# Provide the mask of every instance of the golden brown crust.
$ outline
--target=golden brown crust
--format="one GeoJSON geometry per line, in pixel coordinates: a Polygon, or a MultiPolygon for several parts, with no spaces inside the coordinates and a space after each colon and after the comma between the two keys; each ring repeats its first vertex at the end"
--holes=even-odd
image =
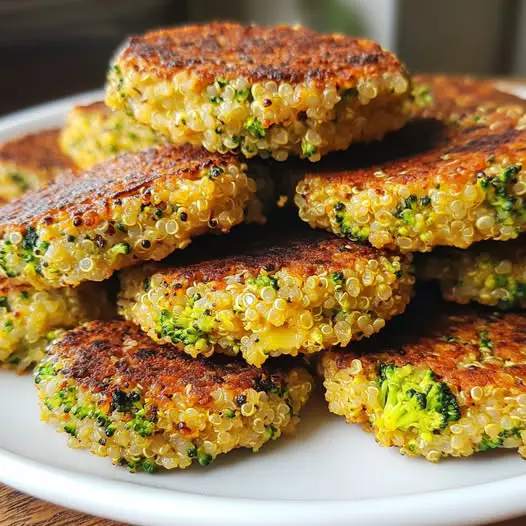
{"type": "Polygon", "coordinates": [[[419,302],[407,314],[392,322],[384,332],[370,340],[353,345],[351,352],[337,354],[336,362],[339,368],[348,367],[354,358],[359,358],[365,371],[372,375],[376,374],[379,363],[394,364],[398,366],[410,365],[432,369],[439,377],[458,390],[468,392],[475,386],[517,387],[526,392],[526,313],[495,313],[488,309],[459,306],[441,303],[432,306],[419,302]]]}
{"type": "Polygon", "coordinates": [[[250,82],[272,81],[296,83],[311,80],[320,84],[331,82],[340,87],[354,86],[360,78],[380,77],[383,73],[405,72],[404,67],[394,55],[372,41],[337,35],[323,35],[302,27],[292,27],[284,25],[266,27],[255,25],[244,26],[236,23],[214,22],[206,25],[196,25],[155,31],[131,38],[118,61],[133,61],[138,72],[148,72],[162,78],[169,78],[181,71],[190,70],[205,84],[210,83],[216,78],[230,80],[242,76],[250,82]]]}
{"type": "Polygon", "coordinates": [[[393,256],[392,252],[373,248],[369,245],[356,243],[335,237],[328,233],[310,229],[304,223],[298,224],[281,225],[274,223],[264,227],[252,225],[238,227],[226,239],[215,237],[204,238],[195,242],[193,247],[184,254],[169,258],[162,263],[145,264],[144,273],[160,273],[168,283],[174,285],[181,281],[194,282],[204,282],[217,281],[247,271],[252,275],[257,275],[261,272],[273,274],[283,268],[299,275],[311,275],[327,272],[333,272],[354,266],[357,260],[377,259],[382,256],[388,257],[393,256]]]}
{"type": "Polygon", "coordinates": [[[415,88],[416,110],[418,116],[425,117],[437,117],[437,112],[446,115],[464,115],[484,104],[496,105],[515,104],[526,105],[526,101],[512,94],[500,91],[494,82],[466,76],[428,75],[416,75],[413,79],[415,88]],[[424,93],[429,94],[429,104],[418,105],[418,95],[424,93]]]}
{"type": "Polygon", "coordinates": [[[211,394],[217,386],[234,390],[244,390],[252,388],[258,391],[265,390],[274,386],[279,388],[284,380],[288,369],[282,361],[260,368],[247,365],[243,360],[217,356],[210,358],[193,358],[176,350],[172,345],[161,345],[154,342],[135,325],[129,322],[116,320],[107,322],[99,321],[89,322],[69,332],[51,348],[51,353],[66,364],[60,373],[92,391],[110,396],[116,389],[132,390],[139,386],[151,398],[165,399],[175,394],[185,393],[187,386],[191,384],[191,395],[196,396],[201,404],[212,402],[211,394]]]}
{"type": "Polygon", "coordinates": [[[199,176],[201,170],[213,165],[228,163],[236,159],[230,153],[225,155],[210,153],[205,150],[188,146],[176,147],[153,148],[136,153],[126,153],[96,166],[80,175],[68,184],[60,181],[36,192],[29,193],[19,199],[8,204],[0,209],[0,231],[7,227],[23,229],[30,225],[34,225],[43,220],[49,225],[60,211],[84,219],[84,224],[88,225],[90,212],[97,212],[99,221],[108,213],[109,207],[117,200],[132,195],[144,195],[148,200],[148,189],[155,185],[161,185],[168,179],[180,178],[192,180],[199,176]]]}
{"type": "Polygon", "coordinates": [[[102,101],[97,101],[87,105],[75,106],[73,111],[84,113],[96,113],[111,114],[112,110],[102,101]]]}
{"type": "Polygon", "coordinates": [[[336,185],[348,184],[356,188],[368,188],[380,190],[388,183],[404,185],[416,182],[425,190],[444,182],[462,187],[488,166],[488,157],[511,158],[522,155],[526,156],[526,129],[517,129],[518,118],[524,114],[526,103],[523,99],[496,90],[493,84],[468,78],[442,77],[431,78],[432,100],[426,107],[416,109],[416,118],[403,129],[388,136],[382,143],[363,147],[338,155],[331,156],[313,165],[303,165],[304,179],[320,178],[336,185]],[[505,109],[509,109],[512,116],[506,115],[505,109]],[[382,177],[374,177],[379,172],[382,177]]]}
{"type": "Polygon", "coordinates": [[[25,167],[39,171],[76,169],[73,161],[61,152],[58,143],[60,129],[50,129],[27,135],[0,144],[0,163],[6,162],[10,162],[22,167],[25,167]]]}

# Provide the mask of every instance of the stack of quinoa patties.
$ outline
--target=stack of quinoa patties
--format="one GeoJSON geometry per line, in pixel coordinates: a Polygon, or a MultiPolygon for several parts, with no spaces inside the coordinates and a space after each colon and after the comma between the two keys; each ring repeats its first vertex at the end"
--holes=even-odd
{"type": "MultiPolygon", "coordinates": [[[[75,295],[92,286],[99,298],[86,301],[89,308],[107,306],[104,315],[91,311],[35,333],[36,322],[29,319],[4,361],[28,367],[46,345],[39,344],[38,353],[26,351],[19,338],[48,342],[46,352],[34,372],[43,418],[68,435],[68,446],[87,449],[135,471],[211,464],[217,455],[243,446],[253,449],[294,430],[315,382],[311,372],[315,360],[324,379],[330,410],[375,432],[380,443],[435,460],[445,454],[461,455],[501,446],[524,448],[526,401],[525,350],[508,329],[522,320],[520,312],[497,315],[485,310],[458,311],[442,302],[423,322],[418,319],[427,308],[427,291],[400,318],[414,294],[413,252],[423,252],[441,244],[465,249],[480,240],[513,240],[526,225],[523,172],[525,103],[481,81],[435,77],[412,79],[396,57],[373,42],[337,34],[324,35],[299,27],[215,23],[156,31],[131,38],[110,65],[105,101],[72,109],[63,130],[53,133],[52,148],[70,168],[0,208],[0,268],[9,292],[0,307],[8,323],[22,299],[35,303],[44,295],[75,295]],[[112,275],[118,271],[117,314],[111,312],[112,275]]],[[[472,249],[417,259],[419,277],[441,280],[448,299],[469,300],[490,296],[498,306],[523,307],[519,241],[506,243],[510,254],[490,268],[495,251],[487,244],[489,255],[470,255],[472,249]],[[480,270],[483,266],[485,289],[478,288],[480,270]],[[452,263],[447,272],[437,257],[452,263]]],[[[7,180],[20,187],[10,165],[7,180]]]]}

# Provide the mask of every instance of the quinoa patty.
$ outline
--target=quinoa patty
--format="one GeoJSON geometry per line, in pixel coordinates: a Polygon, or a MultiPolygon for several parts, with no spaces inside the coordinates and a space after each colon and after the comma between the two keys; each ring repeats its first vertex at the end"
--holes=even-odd
{"type": "Polygon", "coordinates": [[[0,365],[21,372],[42,359],[46,346],[65,329],[70,329],[86,321],[96,319],[108,319],[114,316],[115,308],[110,304],[105,288],[99,284],[85,284],[77,288],[52,289],[47,291],[40,291],[26,285],[13,284],[10,280],[0,280],[0,365]]]}
{"type": "Polygon", "coordinates": [[[374,148],[363,149],[359,164],[351,164],[351,155],[343,156],[310,170],[306,168],[296,188],[295,202],[299,209],[300,217],[313,227],[326,229],[354,240],[368,240],[373,246],[396,248],[403,251],[428,251],[439,244],[465,248],[477,241],[493,239],[504,240],[513,239],[526,228],[526,213],[524,199],[526,192],[526,102],[515,98],[517,103],[501,105],[500,101],[493,103],[483,96],[480,105],[471,110],[468,103],[454,115],[443,115],[453,109],[445,96],[434,101],[427,116],[437,115],[441,120],[416,118],[405,128],[374,148]]]}
{"type": "Polygon", "coordinates": [[[440,285],[444,299],[463,304],[473,301],[505,310],[515,308],[526,309],[526,238],[522,236],[515,240],[506,242],[480,242],[465,250],[443,247],[419,258],[417,267],[418,277],[424,280],[436,280],[440,285]]]}
{"type": "Polygon", "coordinates": [[[323,357],[321,366],[325,379],[326,397],[331,412],[345,416],[348,423],[358,423],[374,434],[379,445],[399,447],[403,454],[423,456],[433,462],[444,456],[460,457],[497,448],[518,448],[521,455],[526,458],[526,315],[514,313],[494,313],[450,304],[434,311],[419,304],[420,314],[405,316],[377,337],[354,347],[352,352],[328,353],[323,357]]]}
{"type": "Polygon", "coordinates": [[[114,463],[150,472],[158,468],[186,468],[195,459],[202,465],[209,465],[218,454],[240,447],[247,447],[257,451],[266,442],[293,431],[299,420],[298,413],[309,397],[313,381],[306,368],[290,363],[277,362],[262,369],[249,366],[239,360],[222,357],[193,359],[170,346],[156,344],[133,324],[122,321],[106,322],[94,321],[69,332],[49,348],[47,356],[36,369],[35,378],[40,399],[43,419],[69,434],[68,445],[74,448],[85,448],[100,456],[109,456],[114,463]]]}
{"type": "Polygon", "coordinates": [[[109,71],[106,102],[111,107],[131,112],[134,118],[167,136],[175,143],[201,144],[209,150],[222,152],[239,150],[247,157],[258,155],[284,161],[290,153],[315,161],[330,151],[346,149],[351,143],[381,139],[386,133],[400,128],[407,120],[405,105],[409,98],[411,86],[408,74],[397,58],[374,42],[336,34],[324,35],[300,26],[280,26],[268,27],[215,22],[207,25],[196,25],[155,31],[131,38],[109,71]]]}
{"type": "MultiPolygon", "coordinates": [[[[270,356],[308,354],[336,345],[344,345],[379,331],[392,316],[403,312],[410,299],[414,281],[410,257],[382,251],[318,233],[308,232],[308,236],[275,240],[261,227],[255,227],[247,233],[257,239],[263,236],[263,243],[249,242],[241,256],[239,248],[219,257],[213,245],[207,244],[204,258],[196,258],[199,263],[149,264],[128,270],[121,275],[120,313],[138,325],[158,342],[172,343],[194,357],[201,354],[208,356],[214,352],[239,353],[251,364],[259,366],[270,356]]],[[[230,244],[238,247],[246,244],[237,240],[234,233],[230,244]]]]}
{"type": "Polygon", "coordinates": [[[73,159],[83,169],[88,169],[95,164],[106,160],[120,153],[128,151],[136,151],[167,143],[164,139],[147,126],[138,123],[121,111],[113,111],[102,102],[97,102],[86,106],[77,106],[68,114],[66,126],[62,130],[60,136],[60,145],[63,152],[73,159]]]}
{"type": "Polygon", "coordinates": [[[259,219],[259,202],[255,200],[256,182],[246,175],[246,165],[232,154],[219,155],[190,147],[165,147],[134,153],[127,153],[97,165],[68,184],[55,184],[8,204],[0,209],[0,271],[6,276],[39,288],[56,288],[88,281],[103,281],[116,270],[144,260],[160,260],[175,250],[185,248],[194,237],[209,231],[228,232],[231,227],[247,219],[259,219]]]}
{"type": "Polygon", "coordinates": [[[60,129],[51,129],[17,138],[0,144],[0,203],[20,196],[28,190],[34,190],[53,181],[60,172],[76,169],[74,162],[60,151],[58,140],[60,129]]]}
{"type": "Polygon", "coordinates": [[[499,90],[494,82],[465,76],[431,75],[418,75],[413,78],[413,116],[436,118],[446,121],[457,121],[479,111],[488,110],[497,106],[522,104],[526,106],[526,102],[515,95],[499,90]]]}

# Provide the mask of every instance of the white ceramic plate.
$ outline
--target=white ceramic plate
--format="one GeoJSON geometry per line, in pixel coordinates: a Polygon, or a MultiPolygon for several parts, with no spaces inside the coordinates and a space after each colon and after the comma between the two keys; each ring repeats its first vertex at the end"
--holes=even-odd
{"type": "MultiPolygon", "coordinates": [[[[526,463],[513,451],[481,454],[468,459],[447,461],[434,465],[424,460],[402,457],[396,450],[377,447],[372,436],[328,413],[321,394],[317,393],[304,412],[304,418],[295,438],[278,441],[267,446],[256,456],[244,450],[219,457],[210,468],[199,467],[153,475],[127,473],[125,469],[112,466],[109,460],[66,448],[64,437],[40,421],[31,376],[20,377],[0,370],[0,481],[33,495],[78,510],[122,521],[147,525],[214,525],[245,526],[249,524],[326,525],[454,525],[489,522],[526,514],[526,463]]],[[[38,107],[0,119],[0,141],[21,133],[61,124],[65,113],[73,105],[102,97],[101,93],[91,93],[38,107]]]]}

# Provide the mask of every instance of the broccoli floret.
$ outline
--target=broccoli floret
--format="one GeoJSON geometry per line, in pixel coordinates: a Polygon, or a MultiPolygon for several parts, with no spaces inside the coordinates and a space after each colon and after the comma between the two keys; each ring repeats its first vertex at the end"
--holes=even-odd
{"type": "Polygon", "coordinates": [[[341,270],[337,272],[331,274],[331,280],[334,284],[337,290],[342,288],[344,283],[344,274],[341,270]]]}
{"type": "Polygon", "coordinates": [[[209,466],[207,465],[211,464],[214,459],[211,455],[206,453],[200,449],[198,449],[197,452],[197,459],[200,465],[205,466],[209,466]]]}
{"type": "Polygon", "coordinates": [[[259,288],[262,288],[268,286],[273,288],[277,291],[279,289],[278,282],[277,278],[273,276],[263,274],[259,274],[256,278],[251,278],[247,280],[248,285],[253,285],[259,288]]]}
{"type": "Polygon", "coordinates": [[[135,412],[139,408],[139,404],[141,397],[139,393],[134,391],[127,393],[121,390],[117,389],[112,392],[110,405],[112,410],[116,410],[118,412],[126,413],[135,412]]]}
{"type": "Polygon", "coordinates": [[[341,233],[346,237],[352,241],[364,242],[368,239],[370,231],[369,226],[361,226],[356,224],[351,221],[346,213],[344,213],[338,203],[335,207],[335,210],[338,212],[335,216],[335,222],[339,225],[341,233]]]}
{"type": "Polygon", "coordinates": [[[430,86],[426,85],[418,85],[413,91],[413,99],[417,106],[421,107],[425,107],[430,106],[433,102],[433,95],[430,86]]]}
{"type": "Polygon", "coordinates": [[[236,91],[235,97],[235,101],[242,102],[248,99],[250,103],[253,99],[250,88],[247,87],[236,91]]]}
{"type": "Polygon", "coordinates": [[[145,418],[145,409],[141,409],[136,412],[133,419],[124,426],[128,429],[131,429],[136,432],[141,436],[144,437],[152,435],[154,430],[154,423],[150,421],[145,418]]]}
{"type": "Polygon", "coordinates": [[[18,186],[21,191],[21,192],[25,192],[30,189],[30,185],[23,174],[18,172],[10,172],[9,174],[8,172],[8,177],[18,186]]]}
{"type": "Polygon", "coordinates": [[[193,305],[187,305],[181,314],[176,316],[171,312],[167,310],[162,310],[156,329],[157,333],[160,337],[169,337],[174,344],[181,343],[185,345],[194,345],[201,340],[208,341],[207,334],[211,331],[213,323],[211,316],[207,315],[205,311],[201,309],[193,309],[193,305]]]}
{"type": "Polygon", "coordinates": [[[312,144],[304,138],[303,137],[301,144],[302,152],[304,156],[308,158],[309,157],[313,156],[317,152],[317,148],[312,144]]]}
{"type": "Polygon", "coordinates": [[[446,384],[437,380],[435,375],[431,369],[418,368],[408,365],[401,367],[390,364],[381,364],[379,368],[380,401],[383,408],[383,413],[376,421],[377,425],[391,431],[397,429],[404,431],[411,429],[418,431],[426,439],[430,439],[432,434],[446,427],[449,423],[457,420],[461,417],[458,403],[454,395],[446,384]]]}
{"type": "Polygon", "coordinates": [[[520,207],[517,207],[517,198],[511,194],[511,188],[517,180],[517,176],[522,169],[522,165],[510,165],[497,175],[493,176],[488,176],[483,173],[478,180],[478,184],[481,189],[485,191],[488,203],[495,209],[497,217],[500,223],[505,224],[512,224],[514,217],[521,212],[520,207]]]}
{"type": "Polygon", "coordinates": [[[519,427],[513,427],[513,428],[505,430],[499,433],[498,437],[494,438],[489,437],[485,432],[479,446],[479,451],[484,452],[492,450],[497,448],[502,447],[503,443],[506,438],[515,437],[520,439],[522,429],[519,427]]]}
{"type": "Polygon", "coordinates": [[[48,380],[57,375],[56,369],[53,364],[46,363],[48,364],[41,364],[36,367],[35,374],[35,383],[38,384],[44,380],[48,380]]]}
{"type": "Polygon", "coordinates": [[[69,434],[75,437],[77,433],[77,429],[75,424],[71,422],[70,422],[64,425],[64,431],[65,431],[69,434]]]}
{"type": "Polygon", "coordinates": [[[265,129],[262,124],[260,120],[255,117],[249,117],[244,125],[244,129],[250,133],[254,137],[260,139],[265,137],[266,133],[265,129]]]}
{"type": "Polygon", "coordinates": [[[36,247],[38,240],[39,236],[35,228],[30,225],[27,229],[22,241],[22,248],[32,252],[36,247]]]}
{"type": "Polygon", "coordinates": [[[110,250],[110,252],[116,255],[121,254],[126,255],[130,253],[131,251],[131,246],[127,243],[117,243],[117,244],[113,246],[110,250]]]}
{"type": "Polygon", "coordinates": [[[502,438],[499,437],[494,439],[491,438],[487,435],[485,433],[479,445],[479,450],[480,452],[484,452],[492,450],[501,447],[503,442],[502,438]]]}

